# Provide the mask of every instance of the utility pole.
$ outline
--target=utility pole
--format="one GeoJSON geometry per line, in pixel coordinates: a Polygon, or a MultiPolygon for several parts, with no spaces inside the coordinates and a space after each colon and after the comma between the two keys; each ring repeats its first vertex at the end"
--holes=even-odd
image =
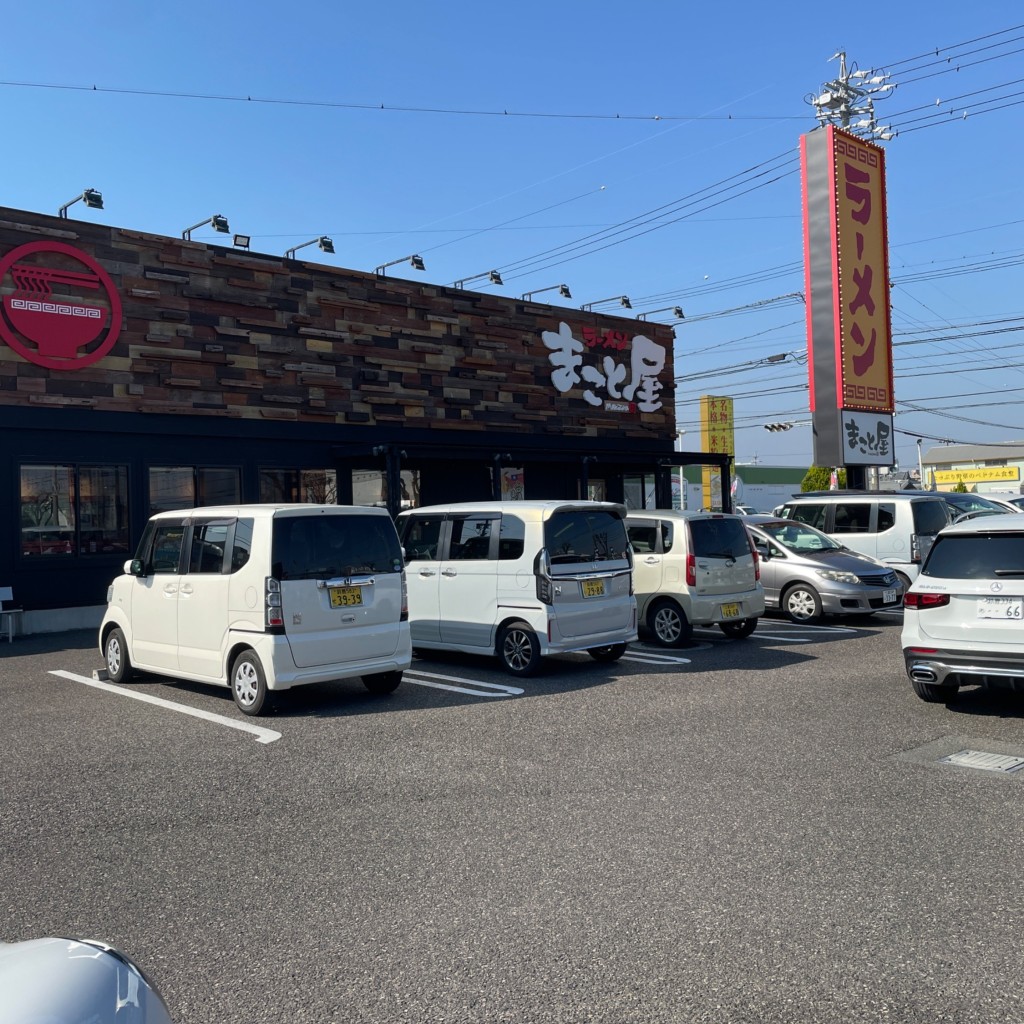
{"type": "Polygon", "coordinates": [[[921,490],[925,489],[925,484],[923,471],[922,454],[922,438],[918,437],[916,442],[918,451],[917,453],[919,474],[919,479],[921,490]]]}
{"type": "Polygon", "coordinates": [[[820,126],[832,125],[868,139],[890,140],[898,134],[888,126],[878,126],[875,116],[873,100],[887,97],[895,87],[894,83],[888,82],[889,74],[875,69],[866,70],[848,69],[845,50],[839,50],[829,59],[841,61],[838,77],[822,84],[820,92],[804,98],[813,107],[820,126]]]}

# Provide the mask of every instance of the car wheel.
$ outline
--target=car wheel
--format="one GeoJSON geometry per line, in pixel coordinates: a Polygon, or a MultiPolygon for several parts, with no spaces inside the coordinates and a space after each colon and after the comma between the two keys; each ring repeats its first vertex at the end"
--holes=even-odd
{"type": "Polygon", "coordinates": [[[742,639],[750,636],[755,631],[758,621],[756,617],[734,622],[727,622],[719,623],[719,627],[725,635],[731,638],[742,639]]]}
{"type": "Polygon", "coordinates": [[[692,626],[680,606],[674,601],[664,599],[654,603],[648,614],[647,621],[657,643],[667,647],[678,647],[692,637],[692,626]]]}
{"type": "Polygon", "coordinates": [[[525,623],[517,622],[505,627],[499,633],[496,653],[507,671],[516,676],[530,676],[536,673],[541,662],[540,646],[535,634],[525,623]]]}
{"type": "Polygon", "coordinates": [[[368,675],[362,677],[364,685],[370,692],[376,695],[383,695],[391,693],[398,687],[401,682],[403,674],[400,670],[368,675]]]}
{"type": "Polygon", "coordinates": [[[821,618],[822,610],[820,598],[814,588],[805,584],[795,584],[786,589],[782,598],[781,607],[786,616],[792,621],[798,623],[809,623],[821,618]]]}
{"type": "Polygon", "coordinates": [[[245,715],[254,716],[261,714],[267,702],[268,691],[264,671],[258,657],[251,651],[244,651],[235,659],[231,673],[231,688],[236,704],[245,715]]]}
{"type": "Polygon", "coordinates": [[[902,573],[897,571],[895,574],[899,583],[903,588],[904,594],[908,591],[912,584],[911,579],[902,573]]]}
{"type": "Polygon", "coordinates": [[[123,631],[119,628],[113,628],[107,636],[104,649],[109,681],[118,684],[129,681],[134,674],[129,655],[126,641],[123,631]]]}
{"type": "Polygon", "coordinates": [[[918,697],[927,703],[947,703],[955,698],[960,686],[956,684],[942,684],[928,683],[911,677],[911,682],[914,690],[918,697]]]}
{"type": "Polygon", "coordinates": [[[618,661],[623,655],[627,648],[626,642],[617,644],[607,645],[588,649],[588,653],[594,660],[604,663],[610,663],[618,661]]]}

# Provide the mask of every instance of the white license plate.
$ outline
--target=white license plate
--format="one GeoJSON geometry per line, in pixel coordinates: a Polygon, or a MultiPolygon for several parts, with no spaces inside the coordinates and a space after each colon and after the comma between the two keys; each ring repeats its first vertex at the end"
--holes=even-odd
{"type": "Polygon", "coordinates": [[[1024,619],[1024,598],[1014,597],[984,597],[979,600],[977,607],[977,618],[1011,620],[1018,621],[1024,619]]]}
{"type": "Polygon", "coordinates": [[[883,604],[887,604],[896,603],[898,594],[897,590],[887,590],[883,592],[883,604]]]}
{"type": "Polygon", "coordinates": [[[727,619],[738,618],[740,617],[740,605],[736,603],[721,604],[721,609],[723,617],[727,619]]]}

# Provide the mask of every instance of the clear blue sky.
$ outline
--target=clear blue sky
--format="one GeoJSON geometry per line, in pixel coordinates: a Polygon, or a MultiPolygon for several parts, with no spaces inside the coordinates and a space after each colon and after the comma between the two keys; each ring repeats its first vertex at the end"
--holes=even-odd
{"type": "MultiPolygon", "coordinates": [[[[898,431],[970,443],[1024,438],[1024,365],[1018,357],[1023,320],[1024,10],[1017,0],[820,6],[818,14],[805,4],[639,2],[616,6],[569,0],[559,3],[277,3],[180,0],[173,4],[47,2],[6,7],[1,81],[6,136],[0,205],[52,213],[87,186],[104,193],[104,211],[73,207],[72,216],[171,236],[218,212],[259,251],[279,253],[325,233],[334,239],[336,255],[304,251],[308,259],[365,270],[417,252],[427,264],[422,279],[443,284],[498,268],[505,285],[471,284],[512,296],[566,282],[575,306],[627,294],[635,312],[681,305],[687,320],[677,329],[676,366],[685,448],[699,448],[697,398],[707,392],[735,397],[737,461],[804,466],[812,459],[803,363],[755,364],[772,355],[806,352],[799,292],[803,290],[798,137],[817,124],[805,98],[839,70],[829,59],[840,48],[860,67],[891,70],[898,87],[875,111],[901,132],[886,148],[898,431]],[[770,434],[764,422],[795,421],[793,430],[770,434]]],[[[916,438],[899,433],[896,452],[902,465],[916,465],[916,438]]],[[[224,244],[225,237],[203,227],[192,237],[224,244]]],[[[388,273],[421,278],[402,264],[388,273]]]]}

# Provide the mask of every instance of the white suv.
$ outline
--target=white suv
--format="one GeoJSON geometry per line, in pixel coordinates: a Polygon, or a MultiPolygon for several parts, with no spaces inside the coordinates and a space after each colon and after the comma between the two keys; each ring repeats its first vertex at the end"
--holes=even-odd
{"type": "Polygon", "coordinates": [[[659,510],[631,511],[627,517],[627,528],[634,555],[634,583],[640,620],[651,632],[656,641],[665,646],[678,646],[690,638],[694,626],[717,625],[728,636],[741,639],[753,633],[765,607],[765,596],[760,580],[759,561],[742,517],[730,514],[659,510]]]}
{"type": "Polygon", "coordinates": [[[901,641],[907,674],[919,698],[929,702],[948,702],[963,684],[1024,690],[1024,520],[1011,514],[979,517],[949,526],[938,535],[917,580],[904,597],[904,622],[901,641]]]}
{"type": "Polygon", "coordinates": [[[110,680],[121,684],[137,669],[173,677],[231,687],[236,704],[247,716],[261,713],[269,693],[301,684],[360,677],[372,693],[389,693],[397,687],[411,659],[405,576],[397,533],[387,510],[367,507],[288,504],[198,508],[160,513],[149,520],[135,556],[108,588],[108,605],[98,635],[110,680]]]}

